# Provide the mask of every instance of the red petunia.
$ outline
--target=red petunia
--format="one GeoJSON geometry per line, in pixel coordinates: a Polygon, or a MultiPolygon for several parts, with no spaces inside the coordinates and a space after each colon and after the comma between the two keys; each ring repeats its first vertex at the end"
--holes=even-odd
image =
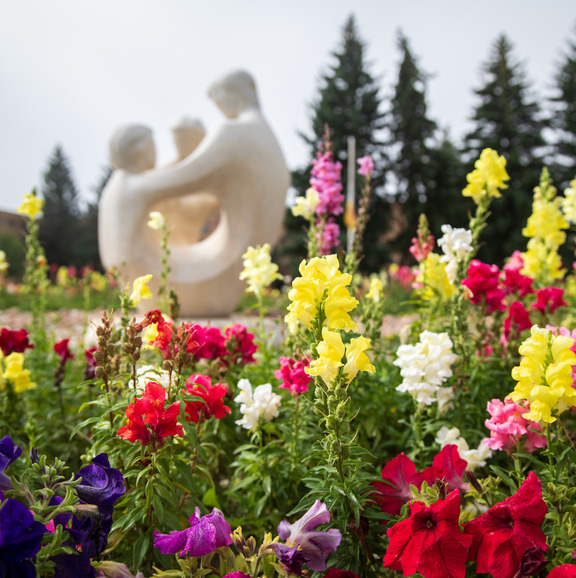
{"type": "Polygon", "coordinates": [[[391,515],[397,515],[403,505],[412,499],[412,493],[410,487],[411,484],[419,489],[424,481],[432,485],[437,477],[437,472],[429,468],[423,472],[417,472],[416,467],[412,461],[403,452],[385,464],[381,476],[384,482],[373,482],[372,486],[377,489],[377,493],[374,494],[373,498],[375,502],[381,505],[382,511],[391,515]]]}
{"type": "Polygon", "coordinates": [[[537,291],[537,300],[532,306],[533,309],[537,309],[543,314],[547,313],[552,313],[561,306],[565,306],[568,304],[563,300],[564,292],[563,288],[553,287],[546,287],[537,291]]]}
{"type": "Polygon", "coordinates": [[[565,564],[560,566],[553,568],[547,576],[547,578],[576,578],[576,565],[570,564],[565,564]]]}
{"type": "Polygon", "coordinates": [[[548,548],[545,535],[540,528],[548,509],[542,498],[541,481],[531,471],[526,480],[514,495],[497,504],[477,518],[464,525],[464,533],[473,537],[473,541],[467,560],[477,560],[477,573],[489,573],[495,578],[513,578],[517,573],[526,552],[531,548],[540,548],[543,552],[548,548]]]}
{"type": "Polygon", "coordinates": [[[465,578],[467,551],[473,540],[472,536],[463,535],[459,526],[460,502],[460,493],[455,489],[444,500],[440,499],[430,506],[418,501],[412,502],[410,508],[410,517],[397,523],[386,531],[390,541],[383,563],[384,567],[402,572],[404,576],[410,576],[418,572],[426,578],[465,578]]]}
{"type": "Polygon", "coordinates": [[[469,490],[469,485],[463,481],[464,474],[467,464],[465,460],[460,457],[457,446],[453,444],[448,444],[434,457],[432,468],[429,468],[423,472],[429,480],[434,476],[439,479],[442,479],[447,485],[450,491],[456,489],[465,492],[469,490]]]}
{"type": "Polygon", "coordinates": [[[226,385],[222,383],[212,384],[210,377],[200,374],[196,374],[188,377],[183,393],[191,394],[202,399],[201,400],[185,402],[185,412],[187,421],[191,421],[195,423],[201,422],[213,417],[217,419],[221,419],[231,412],[231,408],[223,404],[223,399],[227,392],[226,385]]]}
{"type": "Polygon", "coordinates": [[[14,331],[3,327],[0,331],[0,348],[5,357],[14,352],[18,353],[22,353],[29,348],[34,348],[34,346],[29,343],[28,332],[24,329],[14,331]]]}

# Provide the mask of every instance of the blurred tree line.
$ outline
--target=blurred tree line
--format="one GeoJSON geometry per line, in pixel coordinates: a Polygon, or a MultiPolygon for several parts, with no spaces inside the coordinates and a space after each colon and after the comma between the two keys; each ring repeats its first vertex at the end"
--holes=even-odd
{"type": "MultiPolygon", "coordinates": [[[[320,79],[318,95],[311,105],[310,132],[300,134],[309,147],[310,164],[292,172],[293,187],[299,195],[305,194],[309,184],[311,161],[319,149],[326,124],[329,128],[336,158],[342,162],[343,184],[347,182],[347,139],[352,136],[356,139],[356,157],[371,155],[375,165],[369,223],[364,238],[364,256],[360,266],[364,272],[377,271],[390,261],[413,264],[408,250],[421,212],[426,214],[433,234],[438,238],[444,222],[458,228],[467,226],[469,212],[474,210],[472,201],[461,196],[468,174],[483,148],[490,147],[506,157],[510,181],[504,195],[493,203],[489,225],[483,233],[479,258],[487,262],[500,264],[516,249],[525,250],[526,241],[521,232],[531,211],[533,187],[537,185],[542,167],[547,165],[557,187],[561,192],[576,175],[576,42],[569,42],[554,74],[553,95],[546,103],[536,95],[509,40],[503,34],[495,40],[486,61],[481,66],[481,76],[471,117],[471,129],[459,143],[453,142],[447,130],[429,116],[426,92],[429,75],[421,69],[406,37],[400,31],[397,40],[399,62],[397,74],[389,94],[382,94],[379,80],[368,71],[365,45],[358,32],[354,17],[350,16],[344,26],[341,45],[332,53],[333,63],[320,79]]],[[[49,262],[64,265],[101,267],[98,253],[97,228],[99,198],[112,170],[105,168],[91,201],[81,207],[69,162],[61,147],[57,146],[49,160],[41,192],[45,200],[44,213],[40,222],[40,234],[49,262]]],[[[286,209],[285,233],[273,256],[284,273],[294,274],[306,251],[305,222],[286,209]]],[[[360,190],[361,180],[357,176],[356,191],[360,190]]]]}

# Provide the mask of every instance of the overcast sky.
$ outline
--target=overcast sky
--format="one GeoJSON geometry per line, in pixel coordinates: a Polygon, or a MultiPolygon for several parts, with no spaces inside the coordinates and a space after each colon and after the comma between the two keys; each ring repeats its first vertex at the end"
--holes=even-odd
{"type": "Polygon", "coordinates": [[[533,86],[542,99],[551,94],[554,73],[570,42],[576,41],[576,2],[572,0],[353,0],[0,0],[0,209],[14,210],[32,187],[41,185],[43,172],[56,143],[61,145],[70,161],[75,181],[83,199],[89,198],[108,161],[108,139],[117,126],[131,122],[145,123],[153,129],[160,165],[176,155],[169,128],[184,114],[201,118],[208,128],[222,117],[205,92],[213,80],[232,69],[243,68],[254,74],[263,111],[276,134],[291,169],[305,165],[309,151],[297,133],[310,131],[309,105],[317,96],[320,75],[334,62],[330,53],[340,47],[343,26],[350,13],[355,15],[360,36],[365,42],[369,71],[379,79],[385,103],[396,78],[399,59],[397,32],[402,29],[422,70],[431,74],[427,92],[430,116],[449,131],[455,141],[461,137],[475,102],[472,90],[480,85],[480,69],[499,33],[506,33],[533,86]]]}

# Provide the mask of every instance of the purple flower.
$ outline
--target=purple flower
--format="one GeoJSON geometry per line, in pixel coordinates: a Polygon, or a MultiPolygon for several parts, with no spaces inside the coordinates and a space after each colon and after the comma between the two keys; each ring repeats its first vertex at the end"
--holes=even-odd
{"type": "Polygon", "coordinates": [[[0,440],[0,491],[14,489],[8,477],[4,472],[6,468],[10,465],[20,456],[22,452],[21,448],[15,445],[9,436],[6,436],[0,440]]]}
{"type": "Polygon", "coordinates": [[[81,469],[76,475],[76,479],[81,478],[81,483],[76,487],[76,491],[80,499],[85,503],[98,506],[99,510],[103,512],[111,515],[112,511],[112,507],[115,502],[126,490],[122,473],[117,469],[110,467],[108,457],[106,453],[102,453],[94,457],[91,464],[81,469]]]}
{"type": "Polygon", "coordinates": [[[21,503],[13,499],[8,499],[0,511],[0,576],[28,578],[36,576],[35,568],[28,559],[34,557],[40,549],[43,535],[46,531],[45,526],[34,520],[33,514],[21,503]]]}
{"type": "Polygon", "coordinates": [[[191,526],[181,531],[171,531],[169,535],[154,531],[154,546],[164,554],[178,554],[183,557],[187,556],[194,557],[203,556],[222,546],[229,546],[232,542],[230,524],[225,520],[221,511],[214,508],[211,514],[200,517],[200,511],[197,507],[195,513],[189,520],[191,526]]]}
{"type": "Polygon", "coordinates": [[[287,544],[272,544],[273,550],[287,571],[301,575],[301,567],[304,562],[312,571],[323,571],[326,567],[326,560],[329,554],[335,551],[339,545],[342,537],[340,531],[336,529],[331,529],[327,531],[312,531],[316,526],[330,522],[330,514],[324,504],[317,499],[313,506],[298,520],[293,525],[284,520],[278,526],[278,536],[287,544]]]}

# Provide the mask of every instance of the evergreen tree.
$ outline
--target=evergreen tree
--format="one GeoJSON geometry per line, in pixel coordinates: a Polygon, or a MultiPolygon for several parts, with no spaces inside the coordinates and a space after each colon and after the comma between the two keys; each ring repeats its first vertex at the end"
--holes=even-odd
{"type": "MultiPolygon", "coordinates": [[[[377,83],[373,76],[368,72],[365,60],[365,46],[358,33],[354,17],[350,16],[344,26],[342,44],[340,48],[331,54],[335,61],[321,79],[318,98],[312,105],[312,136],[307,136],[301,133],[302,138],[310,145],[310,158],[316,154],[325,132],[325,126],[329,126],[335,159],[340,160],[343,166],[342,176],[345,187],[347,180],[347,147],[348,137],[353,136],[356,140],[356,156],[372,155],[375,166],[372,182],[377,190],[382,185],[384,161],[382,143],[379,139],[379,132],[383,126],[383,119],[380,110],[381,102],[377,83]]],[[[370,219],[366,233],[366,238],[377,238],[374,230],[381,228],[385,205],[380,197],[373,195],[370,219]]],[[[374,269],[380,266],[385,250],[381,245],[365,243],[366,257],[362,265],[374,269]]],[[[299,194],[304,194],[309,186],[311,163],[308,167],[292,172],[293,185],[299,194]]],[[[286,237],[293,237],[294,232],[299,233],[304,225],[302,219],[296,219],[288,212],[285,221],[286,237]]],[[[298,257],[293,261],[298,262],[305,254],[305,235],[299,235],[302,242],[298,257]]],[[[358,179],[356,190],[360,190],[358,179]]],[[[339,222],[343,230],[341,218],[339,222]]]]}
{"type": "Polygon", "coordinates": [[[507,159],[507,169],[510,180],[500,199],[496,199],[492,205],[492,215],[481,238],[484,243],[478,257],[486,262],[499,264],[515,250],[525,250],[527,240],[521,232],[531,212],[533,193],[533,188],[538,185],[543,163],[544,144],[543,131],[545,124],[541,116],[540,106],[532,94],[522,66],[513,57],[511,43],[502,34],[495,42],[489,59],[482,67],[484,85],[475,91],[480,103],[475,107],[472,119],[475,127],[465,136],[464,149],[469,171],[473,170],[473,164],[484,148],[492,148],[507,159]]]}
{"type": "Polygon", "coordinates": [[[408,249],[417,229],[419,214],[426,213],[434,236],[440,235],[440,226],[445,223],[454,225],[467,216],[464,201],[460,193],[463,186],[458,180],[462,173],[456,152],[446,133],[438,143],[438,126],[428,115],[426,92],[427,74],[421,71],[405,37],[401,32],[397,40],[401,56],[397,80],[391,100],[387,126],[389,132],[390,168],[388,175],[387,197],[396,204],[395,211],[400,213],[403,227],[398,229],[396,238],[391,244],[397,253],[396,259],[410,260],[408,249]]]}
{"type": "Polygon", "coordinates": [[[44,201],[43,214],[39,224],[39,237],[44,248],[48,262],[60,265],[82,265],[78,261],[76,253],[79,214],[77,189],[74,183],[68,160],[60,146],[56,146],[50,159],[48,168],[44,175],[44,184],[42,190],[44,201]]]}
{"type": "Polygon", "coordinates": [[[552,163],[552,172],[560,191],[569,185],[570,181],[576,177],[576,41],[572,41],[555,77],[557,93],[552,99],[554,113],[551,119],[552,126],[555,130],[554,157],[552,163]]]}

